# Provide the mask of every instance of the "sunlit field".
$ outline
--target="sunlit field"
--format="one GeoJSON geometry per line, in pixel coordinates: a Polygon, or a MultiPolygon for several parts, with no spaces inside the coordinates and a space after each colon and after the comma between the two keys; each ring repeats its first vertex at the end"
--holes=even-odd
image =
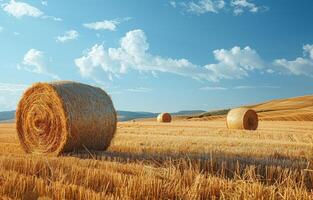
{"type": "Polygon", "coordinates": [[[139,199],[313,199],[312,189],[313,185],[313,174],[311,161],[313,144],[313,122],[287,122],[279,121],[273,122],[261,121],[257,131],[228,130],[223,120],[209,121],[197,121],[175,120],[171,123],[163,124],[148,120],[142,121],[122,122],[118,123],[117,133],[109,149],[104,152],[95,152],[91,151],[68,153],[59,157],[51,157],[25,154],[20,147],[15,130],[15,124],[0,124],[0,194],[5,199],[139,199]]]}
{"type": "Polygon", "coordinates": [[[0,0],[0,200],[308,200],[313,198],[313,0],[164,0],[160,1],[90,0],[0,0]]]}

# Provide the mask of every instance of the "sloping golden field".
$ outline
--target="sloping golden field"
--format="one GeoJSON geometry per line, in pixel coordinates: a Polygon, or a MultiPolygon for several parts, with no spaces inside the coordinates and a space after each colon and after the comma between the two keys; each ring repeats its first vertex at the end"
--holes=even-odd
{"type": "MultiPolygon", "coordinates": [[[[291,98],[274,100],[254,105],[249,105],[245,106],[253,109],[257,111],[259,118],[259,120],[264,121],[313,121],[313,95],[309,95],[307,96],[303,96],[291,98]]],[[[220,114],[222,115],[202,116],[204,115],[196,116],[190,116],[176,117],[181,120],[186,119],[196,121],[219,120],[226,120],[226,114],[220,114]]]]}
{"type": "Polygon", "coordinates": [[[251,107],[254,109],[258,111],[259,111],[260,119],[263,120],[270,120],[275,121],[279,120],[284,121],[313,121],[313,96],[301,96],[303,97],[298,97],[286,99],[283,99],[275,100],[261,104],[256,105],[251,107]]]}
{"type": "Polygon", "coordinates": [[[217,120],[212,120],[199,121],[182,119],[166,124],[158,123],[150,120],[119,123],[116,136],[107,152],[79,152],[69,153],[60,157],[51,157],[24,154],[19,144],[13,124],[0,124],[0,196],[4,199],[173,199],[313,199],[313,166],[311,162],[313,154],[313,133],[312,108],[313,97],[300,97],[296,99],[274,101],[253,106],[258,110],[262,120],[257,131],[228,130],[222,117],[217,120]],[[301,121],[270,121],[273,120],[300,120],[301,121]]]}

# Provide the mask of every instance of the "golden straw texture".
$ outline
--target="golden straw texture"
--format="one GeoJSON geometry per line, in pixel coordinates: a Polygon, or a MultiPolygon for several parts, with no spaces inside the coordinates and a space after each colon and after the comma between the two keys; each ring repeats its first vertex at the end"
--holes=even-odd
{"type": "Polygon", "coordinates": [[[258,126],[258,116],[256,112],[254,110],[246,108],[236,108],[231,110],[230,110],[227,115],[227,127],[230,129],[241,129],[252,130],[256,130],[258,126]]]}
{"type": "Polygon", "coordinates": [[[172,118],[170,114],[168,113],[160,113],[157,118],[157,121],[160,122],[164,122],[168,123],[171,122],[172,118]]]}
{"type": "Polygon", "coordinates": [[[99,88],[79,83],[67,81],[61,81],[49,83],[36,83],[26,90],[19,103],[16,115],[16,128],[20,142],[26,153],[44,153],[54,155],[58,155],[63,152],[66,152],[85,149],[100,150],[105,150],[110,144],[116,130],[117,119],[115,110],[111,99],[108,94],[99,88]]]}

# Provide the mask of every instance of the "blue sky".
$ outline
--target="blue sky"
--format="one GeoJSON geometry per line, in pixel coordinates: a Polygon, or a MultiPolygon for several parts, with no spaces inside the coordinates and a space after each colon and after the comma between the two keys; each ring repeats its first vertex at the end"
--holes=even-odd
{"type": "Polygon", "coordinates": [[[84,0],[32,0],[0,0],[0,111],[15,109],[17,103],[25,88],[34,82],[60,80],[73,80],[101,87],[111,95],[117,110],[162,112],[195,109],[209,110],[255,103],[272,99],[313,94],[313,26],[311,22],[313,18],[313,2],[309,0],[296,1],[277,0],[273,1],[239,0],[198,0],[188,1],[162,0],[158,1],[84,0]]]}

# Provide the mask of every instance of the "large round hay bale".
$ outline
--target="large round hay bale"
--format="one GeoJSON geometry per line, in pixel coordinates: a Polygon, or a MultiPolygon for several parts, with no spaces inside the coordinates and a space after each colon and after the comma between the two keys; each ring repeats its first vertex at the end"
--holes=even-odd
{"type": "Polygon", "coordinates": [[[105,150],[109,145],[115,133],[117,121],[116,113],[110,96],[100,88],[95,87],[79,83],[67,81],[59,81],[61,82],[43,83],[36,83],[26,90],[19,103],[16,115],[16,128],[20,142],[24,150],[28,153],[42,153],[54,155],[58,155],[63,152],[68,152],[78,150],[105,150]]]}
{"type": "Polygon", "coordinates": [[[157,118],[157,119],[158,122],[162,122],[165,123],[163,122],[167,123],[171,122],[172,118],[170,114],[168,113],[160,113],[157,118]]]}
{"type": "Polygon", "coordinates": [[[254,110],[241,107],[243,108],[236,108],[229,111],[227,115],[227,127],[230,129],[239,129],[252,130],[256,130],[258,126],[258,116],[256,112],[254,110]]]}

